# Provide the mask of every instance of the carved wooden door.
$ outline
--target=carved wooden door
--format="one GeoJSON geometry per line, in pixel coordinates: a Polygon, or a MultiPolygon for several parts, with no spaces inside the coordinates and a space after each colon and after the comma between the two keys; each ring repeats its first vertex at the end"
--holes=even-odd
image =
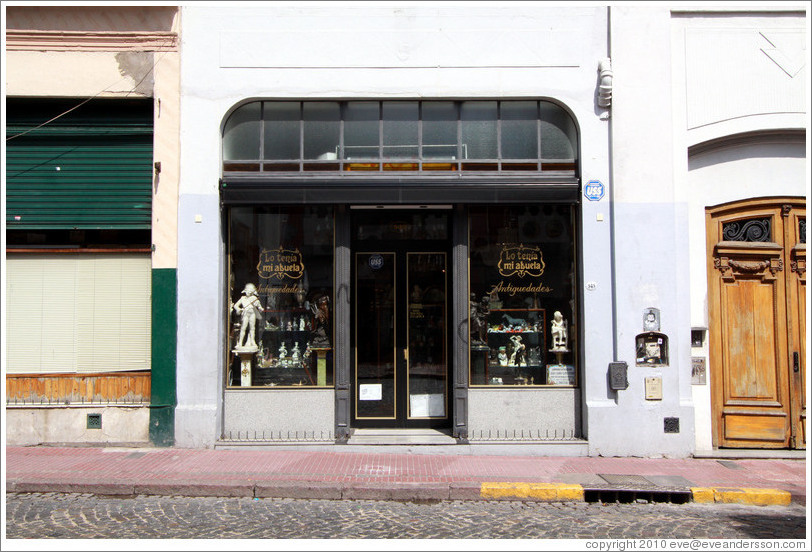
{"type": "Polygon", "coordinates": [[[709,332],[711,385],[714,419],[714,445],[721,447],[763,448],[805,448],[806,397],[805,388],[805,201],[797,198],[773,198],[740,202],[707,209],[707,219],[710,327],[709,332]]]}

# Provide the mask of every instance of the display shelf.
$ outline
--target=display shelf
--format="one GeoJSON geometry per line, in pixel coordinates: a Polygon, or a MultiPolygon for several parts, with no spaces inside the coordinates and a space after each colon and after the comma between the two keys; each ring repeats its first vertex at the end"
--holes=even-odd
{"type": "Polygon", "coordinates": [[[471,351],[471,385],[478,386],[575,386],[574,377],[567,377],[573,370],[571,365],[562,364],[561,357],[570,354],[569,350],[564,352],[548,350],[546,332],[548,323],[545,309],[538,308],[516,309],[501,309],[490,309],[487,315],[487,330],[483,335],[484,341],[473,336],[471,351]]]}

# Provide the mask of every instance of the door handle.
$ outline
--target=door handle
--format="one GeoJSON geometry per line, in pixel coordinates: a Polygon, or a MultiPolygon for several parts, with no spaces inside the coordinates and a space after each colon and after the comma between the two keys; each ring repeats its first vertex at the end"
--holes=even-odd
{"type": "Polygon", "coordinates": [[[799,353],[797,352],[793,352],[793,372],[797,373],[800,371],[799,358],[799,353]]]}
{"type": "Polygon", "coordinates": [[[408,348],[404,348],[403,351],[403,357],[406,363],[408,364],[409,360],[409,350],[408,348]]]}

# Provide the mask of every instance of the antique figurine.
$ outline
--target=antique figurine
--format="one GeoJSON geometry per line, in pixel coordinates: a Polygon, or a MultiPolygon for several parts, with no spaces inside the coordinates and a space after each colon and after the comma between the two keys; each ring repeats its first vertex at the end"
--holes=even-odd
{"type": "Polygon", "coordinates": [[[303,303],[306,296],[306,292],[300,282],[296,288],[295,297],[298,305],[301,309],[303,303]]]}
{"type": "Polygon", "coordinates": [[[539,347],[535,347],[530,349],[527,356],[528,362],[531,365],[539,365],[541,362],[541,353],[539,347]]]}
{"type": "Polygon", "coordinates": [[[512,317],[505,313],[502,317],[504,324],[507,329],[519,330],[525,327],[525,321],[524,319],[512,317]]]}
{"type": "Polygon", "coordinates": [[[490,312],[489,304],[490,300],[488,296],[483,296],[481,302],[477,303],[475,299],[475,295],[471,294],[470,312],[472,341],[476,344],[486,344],[485,335],[488,328],[487,319],[490,312]]]}
{"type": "Polygon", "coordinates": [[[568,338],[567,321],[562,316],[561,311],[555,311],[553,319],[551,323],[552,345],[551,351],[556,352],[556,351],[565,352],[567,351],[567,342],[568,338]]]}
{"type": "Polygon", "coordinates": [[[314,315],[314,328],[311,333],[312,343],[313,348],[330,348],[330,332],[329,325],[330,321],[329,302],[329,296],[323,295],[317,299],[316,304],[310,307],[314,315]]]}
{"type": "Polygon", "coordinates": [[[256,320],[261,317],[264,310],[261,305],[255,285],[251,283],[247,283],[242,293],[242,297],[234,304],[234,310],[241,317],[239,338],[234,350],[258,350],[258,346],[256,342],[256,320]]]}
{"type": "Polygon", "coordinates": [[[509,338],[513,344],[513,351],[510,358],[510,364],[516,366],[526,366],[526,347],[524,343],[522,343],[522,339],[520,335],[514,335],[509,338]]]}
{"type": "Polygon", "coordinates": [[[284,342],[282,342],[279,349],[278,353],[278,357],[281,363],[282,361],[283,363],[287,361],[287,349],[284,342]]]}
{"type": "Polygon", "coordinates": [[[501,366],[507,366],[508,364],[508,358],[505,346],[500,346],[498,350],[498,364],[501,366]]]}
{"type": "Polygon", "coordinates": [[[301,358],[301,353],[298,342],[295,342],[294,348],[293,349],[291,353],[291,362],[294,364],[298,364],[301,358]]]}

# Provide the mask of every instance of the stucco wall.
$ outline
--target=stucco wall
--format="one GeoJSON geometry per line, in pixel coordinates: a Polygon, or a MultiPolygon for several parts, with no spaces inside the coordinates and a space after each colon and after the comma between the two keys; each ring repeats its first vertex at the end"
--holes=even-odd
{"type": "Polygon", "coordinates": [[[145,444],[149,442],[148,426],[150,409],[145,406],[111,406],[99,405],[94,407],[6,407],[4,414],[6,421],[6,443],[15,446],[26,446],[42,444],[67,444],[88,443],[118,445],[145,444]],[[101,414],[101,429],[87,429],[87,414],[101,414]]]}

